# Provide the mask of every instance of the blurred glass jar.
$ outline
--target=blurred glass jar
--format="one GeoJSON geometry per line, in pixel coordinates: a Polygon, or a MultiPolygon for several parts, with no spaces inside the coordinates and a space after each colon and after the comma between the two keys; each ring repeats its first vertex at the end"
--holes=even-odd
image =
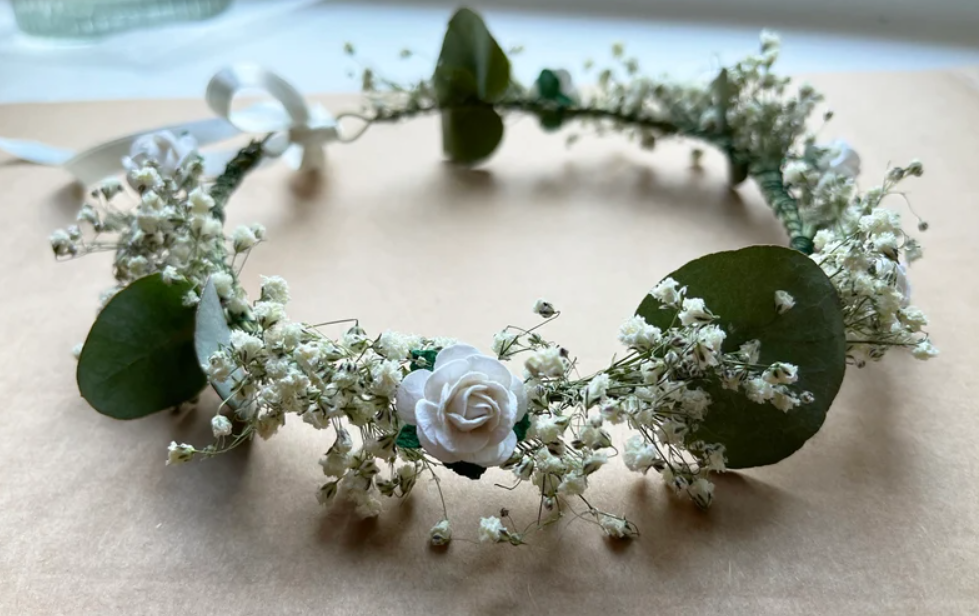
{"type": "Polygon", "coordinates": [[[15,18],[19,28],[26,33],[35,36],[53,38],[91,38],[133,29],[163,25],[176,22],[202,20],[216,15],[228,7],[232,0],[12,0],[15,18]]]}

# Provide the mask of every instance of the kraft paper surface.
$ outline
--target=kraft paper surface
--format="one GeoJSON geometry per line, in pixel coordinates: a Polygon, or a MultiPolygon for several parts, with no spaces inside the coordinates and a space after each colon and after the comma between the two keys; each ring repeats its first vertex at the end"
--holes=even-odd
{"type": "MultiPolygon", "coordinates": [[[[593,478],[590,502],[633,519],[643,535],[631,543],[610,542],[589,522],[568,518],[518,548],[472,544],[479,519],[507,507],[521,526],[536,518],[538,501],[529,486],[507,492],[508,474],[493,470],[480,481],[442,476],[456,539],[444,552],[429,549],[426,534],[442,513],[434,484],[423,479],[407,502],[387,501],[381,518],[363,523],[344,507],[324,511],[314,498],[323,477],[317,462],[331,440],[293,417],[279,435],[216,459],[175,467],[163,465],[170,440],[208,444],[213,395],[192,415],[159,414],[137,422],[117,422],[93,412],[78,395],[70,351],[92,325],[99,292],[111,284],[111,253],[56,264],[47,243],[48,233],[71,222],[79,197],[62,171],[0,161],[3,218],[0,265],[0,614],[177,614],[496,615],[535,614],[979,614],[979,317],[979,247],[979,91],[974,72],[813,76],[837,114],[820,138],[845,137],[863,156],[863,186],[875,184],[889,165],[922,159],[927,174],[906,184],[912,204],[932,228],[921,236],[927,257],[911,268],[914,300],[933,320],[930,331],[943,354],[926,364],[896,353],[881,363],[850,372],[821,432],[796,454],[778,465],[720,476],[714,506],[707,514],[669,494],[658,477],[632,474],[616,459],[593,478]]],[[[317,194],[301,189],[282,163],[256,171],[230,203],[229,224],[257,221],[267,225],[270,241],[254,250],[243,277],[254,293],[261,275],[282,274],[292,285],[291,317],[316,322],[357,316],[370,334],[390,329],[457,338],[489,350],[492,334],[508,324],[535,325],[530,306],[540,296],[564,311],[546,334],[578,355],[583,369],[598,368],[617,351],[616,330],[655,282],[693,257],[719,250],[787,240],[753,186],[727,189],[723,157],[709,150],[701,172],[690,168],[689,143],[665,142],[651,153],[617,138],[586,137],[569,151],[563,135],[546,135],[529,118],[511,123],[499,154],[479,170],[459,170],[441,162],[438,121],[430,118],[374,128],[355,144],[329,146],[327,171],[317,194]]],[[[0,134],[79,148],[129,131],[208,115],[202,100],[0,106],[0,134]]],[[[320,98],[334,112],[355,107],[353,96],[320,98]]],[[[891,202],[915,226],[901,198],[891,202]]]]}

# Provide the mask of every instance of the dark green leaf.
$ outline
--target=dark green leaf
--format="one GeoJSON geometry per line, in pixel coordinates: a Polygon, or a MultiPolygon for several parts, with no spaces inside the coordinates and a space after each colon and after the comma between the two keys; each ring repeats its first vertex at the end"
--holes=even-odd
{"type": "MultiPolygon", "coordinates": [[[[729,468],[742,468],[772,464],[791,455],[819,430],[843,379],[845,368],[845,336],[840,302],[831,281],[813,261],[797,251],[779,246],[753,246],[744,249],[713,254],[689,262],[670,275],[688,288],[688,297],[702,297],[729,335],[723,344],[725,352],[737,349],[740,344],[753,339],[761,340],[760,364],[782,361],[796,364],[799,369],[798,388],[815,394],[815,401],[785,413],[768,404],[760,405],[748,400],[741,391],[724,390],[716,381],[703,385],[712,399],[704,424],[690,439],[725,444],[729,468]],[[775,290],[784,290],[794,297],[796,305],[780,316],[775,311],[774,296],[775,290]]],[[[636,311],[650,323],[665,328],[671,324],[675,311],[662,309],[658,301],[648,295],[636,311]]]]}
{"type": "Polygon", "coordinates": [[[468,462],[461,461],[459,462],[449,463],[445,464],[446,468],[450,469],[458,474],[474,480],[479,479],[484,474],[487,469],[484,467],[468,462]]]}
{"type": "Polygon", "coordinates": [[[552,102],[562,106],[570,106],[574,102],[567,94],[562,91],[561,77],[554,71],[550,69],[543,69],[537,79],[536,84],[539,98],[543,100],[552,102]]]}
{"type": "Polygon", "coordinates": [[[565,117],[564,108],[573,104],[573,100],[561,91],[561,78],[555,71],[548,69],[543,69],[536,81],[538,96],[541,100],[552,103],[552,107],[539,110],[539,120],[542,128],[547,131],[553,131],[559,129],[563,124],[565,117]]]}
{"type": "Polygon", "coordinates": [[[79,359],[76,376],[81,395],[99,412],[117,419],[135,419],[178,405],[196,396],[207,382],[197,362],[194,345],[195,308],[183,306],[183,297],[192,288],[188,283],[166,284],[158,273],[135,281],[112,298],[99,315],[89,333],[79,359]]]}
{"type": "Polygon", "coordinates": [[[502,140],[504,129],[503,121],[499,114],[489,105],[471,105],[463,107],[450,108],[442,111],[442,124],[443,150],[446,156],[454,162],[465,164],[474,164],[490,156],[502,140]]]}
{"type": "Polygon", "coordinates": [[[555,72],[549,69],[543,69],[536,80],[539,96],[545,100],[557,100],[562,96],[560,79],[555,72]]]}
{"type": "Polygon", "coordinates": [[[437,356],[438,351],[434,349],[428,349],[426,350],[411,350],[411,356],[412,360],[410,364],[411,371],[423,369],[433,370],[437,356]]]}
{"type": "Polygon", "coordinates": [[[398,448],[407,449],[420,449],[421,447],[417,434],[417,429],[415,425],[405,424],[400,430],[397,436],[395,443],[398,448]]]}
{"type": "Polygon", "coordinates": [[[528,412],[520,421],[518,421],[515,425],[513,430],[517,437],[518,442],[525,440],[527,432],[530,426],[530,416],[528,412]]]}
{"type": "MultiPolygon", "coordinates": [[[[228,325],[225,313],[218,295],[211,279],[208,279],[202,292],[200,301],[197,308],[195,334],[194,340],[196,355],[199,364],[205,367],[209,362],[209,358],[223,346],[229,346],[231,330],[228,325]]],[[[228,381],[218,382],[212,380],[211,385],[222,399],[232,408],[237,408],[230,398],[233,391],[233,384],[235,376],[240,376],[240,371],[236,371],[228,381]]]]}
{"type": "Polygon", "coordinates": [[[489,32],[480,16],[469,9],[461,8],[451,18],[446,32],[434,77],[437,98],[442,105],[459,104],[473,101],[494,102],[504,95],[510,83],[510,65],[506,55],[489,32]]]}

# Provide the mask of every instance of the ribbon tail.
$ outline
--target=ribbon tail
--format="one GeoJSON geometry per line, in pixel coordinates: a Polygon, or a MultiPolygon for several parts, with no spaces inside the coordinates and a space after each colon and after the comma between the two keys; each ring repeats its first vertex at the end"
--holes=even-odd
{"type": "Polygon", "coordinates": [[[301,171],[321,170],[325,167],[326,161],[324,149],[320,144],[310,147],[304,147],[302,150],[302,157],[299,169],[301,171]]]}
{"type": "Polygon", "coordinates": [[[23,140],[0,138],[0,150],[4,151],[22,161],[40,165],[55,166],[63,165],[75,155],[74,151],[66,149],[53,147],[39,142],[23,140]]]}

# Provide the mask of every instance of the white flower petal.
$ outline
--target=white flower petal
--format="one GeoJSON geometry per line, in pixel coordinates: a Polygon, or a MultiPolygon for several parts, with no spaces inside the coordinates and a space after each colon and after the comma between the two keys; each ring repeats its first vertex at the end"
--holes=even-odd
{"type": "Polygon", "coordinates": [[[424,397],[429,400],[435,402],[440,401],[445,387],[450,387],[457,383],[460,379],[470,372],[468,362],[464,359],[462,359],[440,364],[435,364],[438,366],[426,383],[424,387],[424,397]]]}
{"type": "Polygon", "coordinates": [[[483,355],[476,348],[466,345],[453,345],[439,353],[433,371],[415,371],[421,374],[410,373],[399,387],[397,395],[397,409],[400,417],[416,424],[419,441],[428,454],[446,463],[463,460],[486,466],[498,465],[508,459],[517,444],[513,426],[527,413],[527,397],[525,384],[496,359],[483,355]]]}
{"type": "Polygon", "coordinates": [[[526,415],[528,404],[525,385],[522,379],[516,375],[512,375],[510,390],[514,395],[516,400],[516,412],[515,421],[520,421],[526,415]]]}
{"type": "Polygon", "coordinates": [[[499,406],[486,391],[486,384],[476,384],[467,387],[452,398],[445,418],[458,429],[467,432],[478,429],[489,423],[498,423],[499,406]]]}
{"type": "Polygon", "coordinates": [[[429,370],[421,369],[411,372],[405,376],[397,390],[396,397],[396,409],[402,421],[411,424],[416,424],[415,412],[415,408],[419,400],[423,397],[425,384],[433,373],[429,370]]]}
{"type": "Polygon", "coordinates": [[[488,440],[491,443],[498,443],[507,439],[513,432],[513,428],[516,422],[517,406],[517,402],[513,392],[505,391],[506,401],[499,404],[501,410],[498,419],[498,423],[490,428],[492,431],[488,440]]]}
{"type": "Polygon", "coordinates": [[[506,388],[510,387],[512,380],[512,373],[508,370],[504,364],[496,359],[483,355],[474,355],[466,358],[471,370],[477,372],[484,374],[491,380],[506,388]]]}
{"type": "Polygon", "coordinates": [[[480,465],[485,467],[498,466],[504,463],[508,459],[515,449],[517,442],[516,435],[511,431],[508,437],[495,448],[487,448],[473,455],[465,457],[465,461],[480,465]]]}
{"type": "Polygon", "coordinates": [[[474,355],[482,355],[479,350],[469,345],[462,344],[458,344],[444,348],[437,354],[434,369],[437,370],[445,364],[458,360],[467,358],[474,355]]]}
{"type": "Polygon", "coordinates": [[[443,463],[448,463],[457,462],[461,460],[458,456],[450,452],[435,441],[431,439],[420,429],[417,434],[419,441],[426,453],[427,453],[443,463]]]}

